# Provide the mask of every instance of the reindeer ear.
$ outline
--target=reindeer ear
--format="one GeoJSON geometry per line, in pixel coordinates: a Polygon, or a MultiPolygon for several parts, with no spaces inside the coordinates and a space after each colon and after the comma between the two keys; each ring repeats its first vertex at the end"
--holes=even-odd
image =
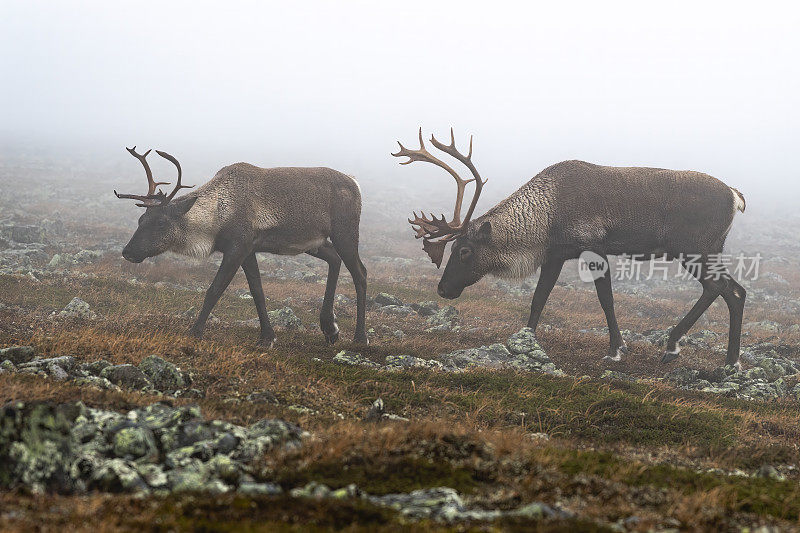
{"type": "Polygon", "coordinates": [[[175,213],[179,216],[185,215],[191,208],[194,204],[198,197],[196,196],[194,197],[187,198],[170,205],[175,213]]]}
{"type": "Polygon", "coordinates": [[[477,241],[484,242],[488,242],[491,238],[492,229],[490,221],[484,221],[481,225],[477,231],[475,237],[477,241]]]}

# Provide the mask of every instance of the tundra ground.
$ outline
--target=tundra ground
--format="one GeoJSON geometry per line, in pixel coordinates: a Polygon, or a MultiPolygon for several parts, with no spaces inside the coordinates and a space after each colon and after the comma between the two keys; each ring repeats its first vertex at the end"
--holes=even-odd
{"type": "MultiPolygon", "coordinates": [[[[456,373],[418,367],[392,371],[366,365],[343,365],[334,358],[340,350],[354,351],[379,364],[394,354],[433,359],[458,349],[501,343],[526,323],[532,290],[519,282],[482,281],[453,303],[459,313],[459,329],[426,332],[427,320],[417,314],[394,314],[376,305],[367,312],[370,346],[351,344],[355,311],[353,285],[343,268],[336,307],[342,338],[336,346],[327,346],[316,325],[326,268],[314,259],[261,258],[268,309],[291,307],[304,325],[302,330],[278,329],[278,343],[269,351],[255,346],[258,330],[246,322],[256,315],[240,272],[213,312],[220,321],[210,324],[202,341],[187,336],[189,307],[198,306],[216,268],[214,260],[187,260],[168,255],[136,266],[124,262],[117,252],[130,233],[136,210],[119,216],[112,201],[101,201],[90,217],[73,215],[76,198],[29,193],[5,194],[2,217],[7,223],[37,225],[57,211],[60,228],[42,241],[42,256],[27,267],[11,266],[0,277],[0,346],[32,345],[41,356],[71,355],[81,362],[137,363],[154,353],[190,372],[198,397],[166,398],[161,394],[124,389],[107,390],[23,373],[0,373],[0,401],[82,402],[88,406],[121,411],[167,399],[173,405],[199,404],[204,416],[243,425],[274,416],[297,424],[312,435],[298,448],[269,454],[255,461],[256,476],[282,486],[282,496],[189,493],[145,496],[93,491],[85,494],[32,493],[21,488],[0,492],[0,529],[5,530],[348,530],[497,530],[585,531],[670,529],[735,531],[763,526],[794,530],[800,525],[800,401],[791,395],[760,401],[679,388],[661,377],[683,365],[709,373],[723,364],[728,310],[718,301],[696,327],[721,334],[711,345],[685,346],[678,361],[660,364],[661,347],[647,342],[629,341],[630,353],[619,363],[604,361],[608,338],[597,331],[606,324],[593,290],[567,271],[549,299],[538,334],[539,342],[563,376],[502,368],[476,368],[456,373]],[[335,489],[354,484],[365,493],[380,495],[444,486],[456,489],[471,508],[509,510],[537,501],[567,512],[551,518],[506,516],[493,521],[410,521],[394,510],[356,498],[294,498],[289,491],[315,481],[335,489]],[[48,267],[56,253],[74,253],[81,248],[101,251],[93,261],[48,267]],[[95,319],[64,318],[57,315],[75,296],[89,303],[95,319]],[[372,420],[365,416],[378,397],[388,412],[406,419],[372,420]],[[271,401],[253,401],[267,393],[271,401]]],[[[750,283],[743,348],[766,342],[790,360],[800,360],[800,333],[797,329],[799,255],[782,224],[765,236],[746,225],[733,239],[734,248],[760,251],[765,257],[760,280],[750,283]]],[[[436,272],[402,226],[386,231],[365,230],[363,254],[369,273],[369,296],[388,293],[409,304],[435,299],[436,272]]],[[[671,328],[700,294],[697,282],[674,280],[624,285],[615,295],[619,322],[626,331],[641,332],[671,328]]],[[[365,221],[382,217],[365,208],[365,221]]],[[[787,390],[797,382],[797,376],[785,377],[787,390]]]]}

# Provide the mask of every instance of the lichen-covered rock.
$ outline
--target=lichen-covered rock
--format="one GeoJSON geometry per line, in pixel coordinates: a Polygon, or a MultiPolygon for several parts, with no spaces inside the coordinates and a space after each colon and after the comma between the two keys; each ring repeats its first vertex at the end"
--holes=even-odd
{"type": "Polygon", "coordinates": [[[291,330],[301,329],[303,326],[301,320],[296,315],[292,308],[288,306],[281,309],[270,311],[268,313],[270,321],[273,326],[291,330]]]}
{"type": "Polygon", "coordinates": [[[36,225],[26,225],[13,224],[9,225],[4,225],[0,230],[0,235],[5,236],[18,243],[29,244],[41,243],[45,242],[45,238],[46,232],[44,228],[36,225]]]}
{"type": "Polygon", "coordinates": [[[434,301],[427,301],[417,304],[409,304],[420,316],[427,317],[434,315],[439,309],[439,304],[434,301]]]}
{"type": "Polygon", "coordinates": [[[63,317],[84,319],[85,320],[91,320],[96,318],[96,314],[91,309],[88,303],[78,297],[74,297],[65,307],[62,311],[59,312],[59,316],[63,317]]]}
{"type": "Polygon", "coordinates": [[[239,484],[237,491],[238,493],[249,496],[264,495],[278,495],[284,493],[280,486],[272,483],[259,483],[246,481],[239,484]]]}
{"type": "Polygon", "coordinates": [[[31,346],[10,346],[5,348],[0,349],[0,361],[8,360],[17,365],[29,362],[35,357],[35,348],[31,346]]]}
{"type": "Polygon", "coordinates": [[[184,379],[180,369],[173,364],[156,355],[150,355],[139,364],[139,368],[149,379],[154,387],[160,391],[165,392],[173,391],[183,388],[185,385],[184,379]]]}
{"type": "Polygon", "coordinates": [[[408,355],[390,355],[385,357],[385,368],[390,369],[399,370],[413,368],[421,368],[441,370],[445,367],[442,362],[432,359],[430,360],[408,355]]]}
{"type": "Polygon", "coordinates": [[[508,338],[507,345],[511,353],[520,354],[531,352],[535,350],[540,351],[541,348],[537,340],[533,329],[526,327],[508,338]]]}
{"type": "Polygon", "coordinates": [[[790,388],[789,384],[794,382],[794,377],[800,370],[800,363],[780,356],[770,343],[765,342],[745,348],[742,359],[753,363],[753,367],[745,370],[732,366],[719,367],[710,372],[703,372],[685,367],[678,368],[665,375],[665,379],[680,388],[726,395],[744,399],[771,400],[785,396],[796,397],[795,389],[800,394],[797,385],[790,388]]]}
{"type": "Polygon", "coordinates": [[[458,328],[459,314],[457,309],[451,305],[447,305],[428,317],[427,322],[429,326],[425,331],[427,332],[444,331],[454,330],[458,328]]]}
{"type": "Polygon", "coordinates": [[[113,434],[112,441],[113,452],[116,457],[137,459],[144,458],[153,459],[157,457],[158,451],[152,431],[146,427],[138,426],[132,426],[122,428],[113,434]]]}
{"type": "MultiPolygon", "coordinates": [[[[487,346],[458,350],[445,355],[441,359],[445,366],[455,370],[464,370],[472,368],[513,368],[521,370],[536,371],[556,375],[564,375],[563,371],[557,368],[541,348],[521,353],[513,353],[503,344],[498,344],[487,346]]],[[[521,344],[514,344],[521,349],[521,344]]]]}
{"type": "Polygon", "coordinates": [[[111,366],[111,363],[105,360],[99,360],[97,361],[89,362],[80,364],[80,369],[85,372],[93,376],[99,376],[104,368],[111,366]]]}
{"type": "Polygon", "coordinates": [[[125,413],[89,408],[80,403],[58,404],[13,402],[2,406],[0,414],[0,488],[23,486],[35,491],[81,492],[87,490],[146,492],[153,490],[170,492],[195,491],[214,493],[228,492],[243,483],[251,483],[242,492],[270,493],[275,487],[261,486],[253,478],[250,462],[275,448],[298,445],[305,434],[295,425],[279,420],[262,420],[246,428],[219,420],[205,421],[197,406],[172,407],[159,403],[125,413]]]}
{"type": "Polygon", "coordinates": [[[405,305],[387,305],[379,308],[379,310],[381,313],[399,316],[409,316],[415,314],[415,312],[411,306],[405,305]]]}
{"type": "Polygon", "coordinates": [[[404,305],[401,299],[387,293],[382,292],[375,296],[374,301],[378,306],[402,306],[404,305]]]}
{"type": "Polygon", "coordinates": [[[152,387],[152,383],[142,370],[133,365],[126,364],[115,365],[104,368],[101,372],[101,377],[105,378],[114,384],[124,387],[139,390],[152,387]]]}
{"type": "Polygon", "coordinates": [[[687,386],[694,382],[698,379],[699,372],[695,369],[685,367],[681,367],[670,372],[665,375],[665,379],[679,386],[687,386]]]}
{"type": "Polygon", "coordinates": [[[332,359],[334,363],[355,366],[379,367],[380,365],[374,362],[358,353],[346,350],[342,350],[335,355],[332,359]]]}
{"type": "Polygon", "coordinates": [[[520,370],[535,371],[559,376],[565,374],[550,359],[531,334],[527,327],[508,339],[506,344],[497,343],[492,345],[458,350],[439,356],[439,360],[429,360],[407,355],[386,356],[384,365],[378,364],[355,352],[343,351],[334,356],[333,361],[341,364],[365,366],[387,370],[398,370],[414,368],[433,369],[452,372],[480,368],[512,368],[520,370]],[[512,346],[517,352],[512,352],[507,346],[512,346]]]}

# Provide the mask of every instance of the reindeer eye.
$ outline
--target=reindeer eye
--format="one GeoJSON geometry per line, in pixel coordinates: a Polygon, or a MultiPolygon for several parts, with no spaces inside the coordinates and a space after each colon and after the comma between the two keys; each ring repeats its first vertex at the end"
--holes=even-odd
{"type": "Polygon", "coordinates": [[[472,256],[472,250],[468,248],[461,248],[459,254],[460,252],[460,257],[461,261],[465,261],[471,258],[472,256]]]}

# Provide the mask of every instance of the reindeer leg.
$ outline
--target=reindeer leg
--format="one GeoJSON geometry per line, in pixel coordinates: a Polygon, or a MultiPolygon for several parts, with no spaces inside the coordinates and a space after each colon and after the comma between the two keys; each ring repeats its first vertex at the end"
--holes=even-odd
{"type": "Polygon", "coordinates": [[[541,267],[540,276],[535,289],[531,306],[531,312],[527,326],[535,331],[542,312],[546,302],[557,280],[565,260],[559,258],[546,261],[541,267]]]}
{"type": "Polygon", "coordinates": [[[683,337],[720,294],[721,291],[719,282],[705,275],[707,270],[704,264],[700,267],[700,273],[692,272],[703,287],[703,292],[698,300],[683,319],[674,327],[670,333],[667,341],[666,348],[661,360],[662,363],[670,362],[678,357],[680,350],[678,344],[679,340],[683,337]]]}
{"type": "Polygon", "coordinates": [[[745,289],[738,283],[726,272],[721,276],[721,280],[724,285],[722,292],[722,296],[728,305],[729,313],[729,336],[726,360],[725,365],[740,366],[739,359],[740,352],[741,332],[744,306],[746,295],[745,289]]]}
{"type": "Polygon", "coordinates": [[[202,336],[205,324],[213,308],[224,291],[230,283],[239,267],[241,266],[247,254],[236,250],[232,250],[224,253],[221,265],[211,285],[207,291],[204,299],[203,306],[194,324],[190,330],[191,335],[198,338],[202,336]]]}
{"type": "Polygon", "coordinates": [[[328,241],[315,251],[307,252],[308,254],[328,262],[328,273],[325,293],[320,313],[320,326],[326,340],[329,344],[333,344],[338,340],[339,334],[339,329],[334,312],[334,298],[342,261],[332,244],[328,241]]]}
{"type": "Polygon", "coordinates": [[[275,341],[276,337],[275,333],[270,323],[265,303],[265,299],[256,254],[253,252],[245,258],[241,265],[247,279],[250,291],[255,304],[260,324],[260,336],[258,344],[271,349],[275,341]]]}
{"type": "Polygon", "coordinates": [[[368,344],[368,339],[366,333],[365,323],[367,272],[365,267],[359,256],[358,250],[357,231],[354,239],[351,234],[345,233],[338,237],[332,238],[332,243],[336,251],[351,274],[355,286],[357,298],[357,314],[356,327],[354,335],[354,342],[359,343],[368,344]]]}
{"type": "MultiPolygon", "coordinates": [[[[614,301],[611,282],[611,273],[609,268],[603,276],[595,280],[595,285],[598,297],[606,318],[609,331],[610,345],[608,354],[604,358],[613,361],[620,361],[624,353],[627,353],[628,349],[621,335],[615,314],[614,305],[614,301]]],[[[607,257],[603,255],[603,259],[608,263],[607,257]]]]}

